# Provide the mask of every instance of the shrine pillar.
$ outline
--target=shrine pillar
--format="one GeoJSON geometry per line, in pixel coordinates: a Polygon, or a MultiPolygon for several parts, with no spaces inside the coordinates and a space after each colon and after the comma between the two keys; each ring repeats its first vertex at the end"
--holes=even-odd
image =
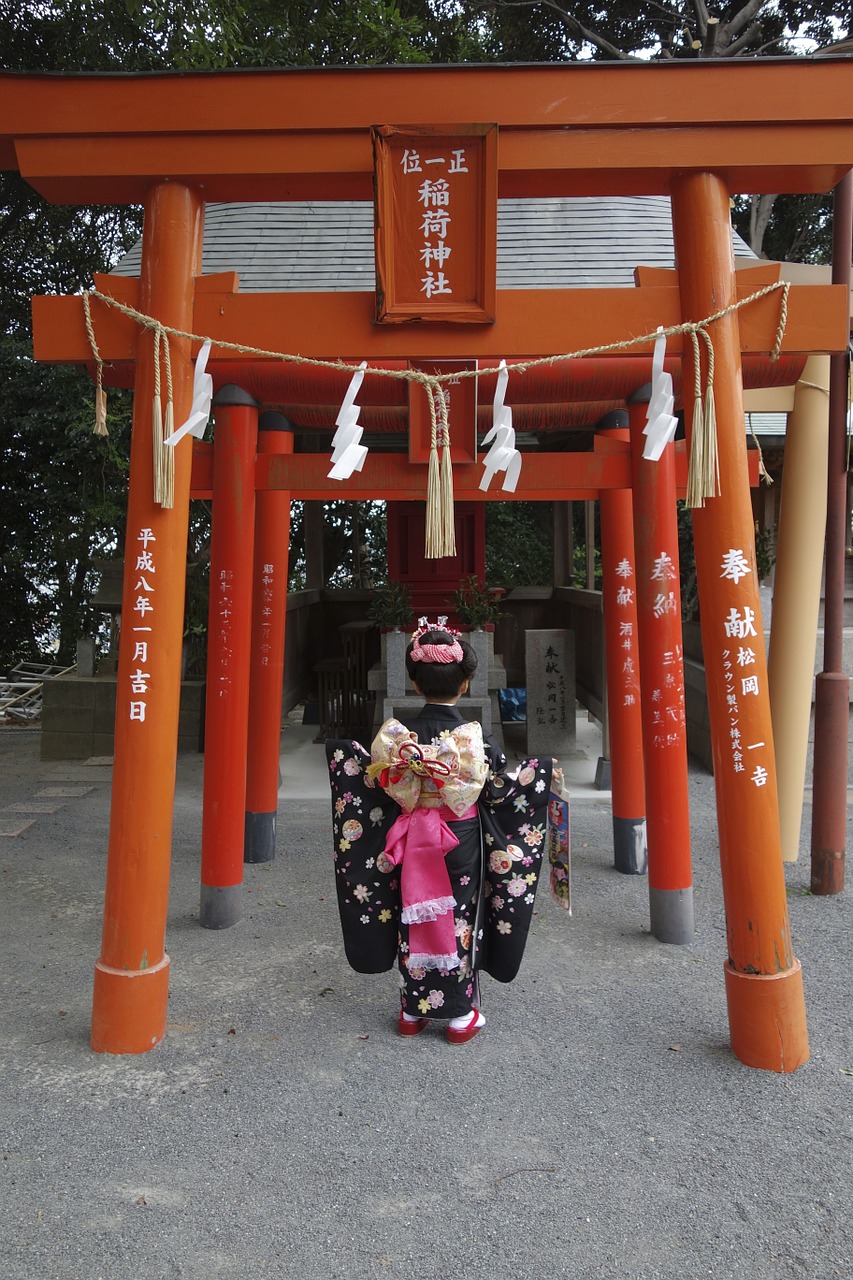
{"type": "Polygon", "coordinates": [[[656,462],[642,457],[650,383],[633,394],[629,404],[632,463],[634,538],[636,561],[636,588],[645,778],[645,806],[647,831],[650,921],[652,934],[661,942],[685,945],[694,941],[694,923],[686,729],[674,445],[669,442],[656,462]]]}
{"type": "MultiPolygon", "coordinates": [[[[624,874],[646,874],[647,866],[646,810],[642,729],[632,489],[600,491],[602,585],[607,696],[614,847],[614,867],[624,874]]],[[[612,441],[628,450],[630,441],[626,411],[618,410],[606,417],[596,433],[596,443],[612,441]]]]}
{"type": "MultiPolygon", "coordinates": [[[[806,1060],[809,1054],[801,967],[793,955],[781,851],[775,763],[746,454],[738,320],[733,310],[710,326],[716,361],[715,391],[720,493],[693,511],[693,528],[717,804],[721,864],[729,954],[724,967],[731,1043],[735,1055],[747,1065],[789,1073],[806,1060]]],[[[728,189],[721,177],[704,171],[680,175],[673,180],[672,203],[677,272],[684,320],[697,320],[732,306],[736,300],[728,189]]],[[[688,343],[684,361],[684,386],[693,387],[693,361],[688,343]]],[[[687,412],[688,438],[693,434],[692,412],[687,412]]]]}
{"type": "MultiPolygon", "coordinates": [[[[256,501],[248,735],[244,860],[248,863],[268,862],[275,858],[280,759],[283,675],[288,584],[291,497],[289,491],[265,490],[256,493],[256,501]]],[[[258,453],[292,454],[294,442],[293,427],[285,416],[271,411],[259,416],[258,453]]]]}
{"type": "MultiPolygon", "coordinates": [[[[824,639],[823,667],[815,681],[815,725],[810,888],[818,896],[837,894],[844,889],[846,849],[850,677],[843,669],[844,595],[847,523],[849,360],[847,352],[834,352],[830,358],[829,429],[826,513],[824,639]]],[[[832,283],[845,286],[849,312],[851,280],[851,241],[853,237],[853,172],[848,171],[834,190],[833,207],[832,283]]]]}
{"type": "Polygon", "coordinates": [[[785,460],[776,550],[768,676],[778,782],[781,848],[784,861],[798,860],[808,742],[814,683],[814,665],[820,602],[825,526],[828,423],[829,355],[810,356],[795,389],[793,409],[788,418],[785,442],[785,460]]]}
{"type": "Polygon", "coordinates": [[[214,400],[215,426],[213,453],[213,514],[211,542],[202,832],[200,922],[204,928],[228,928],[241,918],[245,827],[249,681],[252,618],[252,579],[255,512],[255,460],[257,445],[258,404],[238,386],[223,387],[214,400]]]}
{"type": "MultiPolygon", "coordinates": [[[[178,728],[192,442],[185,441],[174,449],[174,506],[163,508],[153,498],[152,408],[155,384],[155,344],[151,331],[141,329],[137,348],[116,705],[113,776],[102,945],[95,967],[91,1038],[95,1052],[143,1053],[162,1040],[166,1025],[169,959],[165,951],[178,728]]],[[[175,181],[153,186],[146,198],[140,278],[139,308],[172,329],[192,331],[194,276],[200,272],[204,206],[199,193],[175,181]]],[[[175,421],[178,425],[190,413],[192,374],[189,340],[169,337],[175,421]]]]}

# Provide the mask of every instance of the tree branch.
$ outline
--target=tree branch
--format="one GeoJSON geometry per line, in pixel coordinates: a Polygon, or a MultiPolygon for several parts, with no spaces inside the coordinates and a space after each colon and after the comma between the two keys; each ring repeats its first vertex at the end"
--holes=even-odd
{"type": "Polygon", "coordinates": [[[574,36],[594,46],[614,59],[621,61],[637,61],[635,57],[622,51],[598,33],[587,28],[569,14],[563,6],[554,0],[498,0],[499,7],[505,9],[516,7],[521,8],[530,8],[539,3],[555,12],[574,36]]]}
{"type": "Polygon", "coordinates": [[[709,13],[706,5],[703,0],[692,0],[693,7],[700,29],[701,34],[704,38],[709,20],[709,13]]]}
{"type": "Polygon", "coordinates": [[[725,47],[720,49],[720,56],[727,57],[735,57],[742,51],[746,49],[751,49],[756,39],[761,36],[762,28],[761,23],[754,23],[738,38],[725,47]]]}
{"type": "Polygon", "coordinates": [[[765,0],[749,0],[730,21],[722,26],[720,34],[722,38],[719,43],[727,50],[733,39],[749,25],[764,5],[765,0]]]}

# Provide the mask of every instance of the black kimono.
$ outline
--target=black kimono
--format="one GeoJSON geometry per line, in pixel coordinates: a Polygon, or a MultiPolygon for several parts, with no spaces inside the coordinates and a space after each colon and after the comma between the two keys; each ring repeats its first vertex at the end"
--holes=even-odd
{"type": "MultiPolygon", "coordinates": [[[[458,844],[446,854],[445,863],[455,904],[453,914],[457,960],[452,968],[426,968],[410,964],[410,927],[401,920],[400,870],[386,856],[386,839],[402,808],[384,791],[367,750],[352,740],[329,740],[326,745],[332,792],[336,886],[347,961],[360,973],[390,970],[396,956],[401,973],[401,1007],[410,1015],[443,1018],[461,1017],[479,1004],[477,971],[483,969],[501,982],[511,981],[518,972],[527,937],[546,844],[547,814],[552,760],[524,760],[514,777],[506,773],[506,756],[492,737],[483,741],[489,773],[476,801],[475,815],[459,818],[444,811],[458,844]]],[[[422,744],[439,744],[469,722],[459,707],[432,703],[402,722],[422,744]]]]}

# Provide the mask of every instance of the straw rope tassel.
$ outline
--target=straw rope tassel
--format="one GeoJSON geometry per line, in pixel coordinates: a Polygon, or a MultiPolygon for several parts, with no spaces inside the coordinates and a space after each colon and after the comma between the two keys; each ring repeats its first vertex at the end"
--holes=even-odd
{"type": "Polygon", "coordinates": [[[172,509],[174,505],[174,479],[175,449],[162,443],[171,436],[174,430],[174,411],[172,374],[169,338],[164,332],[162,337],[167,389],[167,397],[164,427],[161,439],[161,459],[164,495],[162,505],[165,509],[172,509]]]}
{"type": "Polygon", "coordinates": [[[161,394],[160,348],[162,334],[159,325],[154,331],[153,339],[154,343],[154,391],[152,403],[152,452],[153,474],[153,500],[162,506],[164,493],[163,461],[163,428],[161,394]]]}
{"type": "Polygon", "coordinates": [[[706,472],[704,477],[706,497],[717,497],[720,492],[719,457],[714,390],[715,360],[714,348],[710,335],[704,327],[700,331],[707,347],[708,359],[703,422],[705,434],[706,472]]]}
{"type": "Polygon", "coordinates": [[[456,556],[454,497],[450,437],[448,414],[448,395],[439,387],[441,421],[443,442],[440,483],[441,517],[443,552],[444,556],[456,556]]]}
{"type": "Polygon", "coordinates": [[[689,456],[686,495],[687,505],[692,508],[704,506],[704,493],[702,487],[702,478],[705,468],[705,438],[701,383],[700,354],[698,339],[695,329],[690,329],[690,336],[693,347],[694,365],[694,403],[689,456]]]}
{"type": "Polygon", "coordinates": [[[426,523],[425,554],[426,558],[439,558],[442,554],[440,476],[437,442],[437,423],[435,397],[436,389],[432,384],[424,383],[424,389],[428,397],[430,412],[431,430],[426,509],[426,523]]]}
{"type": "Polygon", "coordinates": [[[103,363],[100,356],[95,336],[91,313],[89,291],[83,290],[83,300],[85,324],[96,365],[95,414],[95,421],[93,429],[93,434],[104,437],[109,435],[107,424],[107,401],[103,386],[103,363]]]}

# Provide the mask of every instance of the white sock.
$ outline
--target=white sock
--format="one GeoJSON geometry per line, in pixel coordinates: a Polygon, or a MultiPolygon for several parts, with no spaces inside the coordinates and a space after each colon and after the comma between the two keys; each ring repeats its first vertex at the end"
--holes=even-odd
{"type": "Polygon", "coordinates": [[[405,1011],[402,1011],[402,1015],[405,1022],[416,1022],[420,1020],[419,1016],[411,1015],[405,1011]]]}
{"type": "Polygon", "coordinates": [[[450,1020],[449,1027],[454,1030],[461,1030],[466,1029],[471,1025],[472,1013],[476,1013],[476,1020],[473,1024],[478,1027],[485,1025],[485,1019],[482,1012],[473,1010],[465,1015],[450,1020]]]}

